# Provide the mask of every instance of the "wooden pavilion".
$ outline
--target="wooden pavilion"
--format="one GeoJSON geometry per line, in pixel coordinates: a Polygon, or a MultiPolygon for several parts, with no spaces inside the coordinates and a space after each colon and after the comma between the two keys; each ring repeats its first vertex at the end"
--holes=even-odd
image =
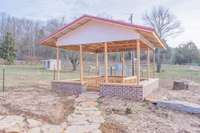
{"type": "Polygon", "coordinates": [[[40,44],[57,48],[57,68],[60,68],[59,64],[60,56],[60,50],[61,48],[66,50],[77,51],[80,53],[80,80],[71,81],[61,81],[59,77],[60,77],[60,70],[57,70],[57,80],[52,82],[53,88],[56,88],[69,91],[72,93],[80,93],[85,89],[94,88],[92,89],[100,90],[101,96],[108,95],[115,95],[127,97],[137,99],[143,99],[147,95],[154,89],[158,87],[158,79],[155,79],[155,74],[150,73],[151,71],[155,72],[155,70],[150,70],[155,68],[155,48],[165,48],[164,44],[153,29],[148,27],[136,25],[131,24],[119,21],[111,20],[103,18],[85,15],[60,29],[52,34],[46,38],[40,41],[40,44]],[[108,63],[109,65],[108,54],[112,52],[121,52],[122,74],[118,76],[109,75],[109,70],[108,63]],[[92,53],[96,55],[96,75],[90,76],[88,77],[84,76],[84,69],[83,53],[87,52],[92,53]],[[124,51],[132,51],[136,54],[135,69],[135,74],[128,77],[124,75],[124,62],[125,64],[124,55],[124,51]],[[145,50],[147,53],[147,79],[141,79],[141,50],[145,50]],[[104,60],[104,75],[98,75],[99,67],[99,54],[103,54],[104,60]],[[154,67],[150,67],[150,54],[153,58],[154,67]],[[142,97],[138,98],[138,93],[135,97],[138,88],[142,88],[139,92],[141,92],[142,97]],[[144,90],[145,86],[149,91],[144,90]],[[125,93],[129,93],[126,96],[125,93]]]}

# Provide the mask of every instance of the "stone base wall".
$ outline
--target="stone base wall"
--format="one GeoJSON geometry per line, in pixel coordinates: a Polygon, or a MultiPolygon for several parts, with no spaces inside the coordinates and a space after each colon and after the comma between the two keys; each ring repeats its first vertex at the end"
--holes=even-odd
{"type": "Polygon", "coordinates": [[[136,101],[143,101],[145,97],[152,93],[151,92],[159,87],[158,84],[158,79],[151,79],[143,82],[139,85],[116,84],[109,83],[105,84],[102,84],[100,87],[100,96],[115,96],[123,98],[130,99],[136,101]]]}
{"type": "Polygon", "coordinates": [[[143,83],[143,97],[146,98],[148,96],[154,91],[159,88],[159,79],[154,78],[156,79],[151,79],[145,83],[143,83]]]}
{"type": "Polygon", "coordinates": [[[100,87],[100,96],[116,96],[118,97],[130,99],[135,101],[139,101],[143,100],[143,93],[142,86],[127,85],[117,84],[119,85],[115,84],[102,84],[100,87]]]}
{"type": "Polygon", "coordinates": [[[65,93],[73,95],[78,95],[82,93],[85,89],[84,85],[82,85],[82,84],[78,82],[75,82],[71,81],[73,82],[67,81],[68,82],[64,81],[52,81],[51,83],[52,89],[56,91],[57,92],[65,93]]]}

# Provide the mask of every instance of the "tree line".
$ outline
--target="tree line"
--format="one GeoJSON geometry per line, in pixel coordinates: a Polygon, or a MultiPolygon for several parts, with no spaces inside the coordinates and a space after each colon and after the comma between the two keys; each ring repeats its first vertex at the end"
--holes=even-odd
{"type": "MultiPolygon", "coordinates": [[[[0,58],[7,60],[9,64],[13,63],[15,59],[20,60],[36,60],[54,58],[56,57],[55,49],[49,47],[38,45],[38,41],[56,30],[60,27],[63,26],[66,20],[62,18],[53,19],[45,21],[35,21],[27,19],[21,19],[14,17],[8,15],[4,13],[0,13],[0,58]]],[[[167,45],[167,41],[172,37],[181,33],[182,31],[181,24],[171,12],[166,8],[161,7],[157,7],[147,12],[143,15],[143,19],[146,24],[152,26],[155,30],[159,36],[166,44],[167,50],[156,49],[156,54],[157,72],[159,72],[161,67],[161,63],[184,64],[200,64],[200,56],[199,51],[195,43],[191,42],[192,41],[181,44],[177,48],[172,48],[167,45]]],[[[76,70],[76,66],[78,65],[79,55],[75,52],[62,52],[62,58],[67,59],[71,62],[73,70],[76,70]]]]}
{"type": "Polygon", "coordinates": [[[56,29],[64,24],[64,20],[63,18],[57,19],[52,19],[45,22],[41,21],[36,21],[25,19],[21,19],[14,17],[8,15],[4,13],[0,13],[0,39],[1,45],[5,40],[6,36],[9,34],[10,37],[12,37],[15,43],[16,57],[16,59],[20,60],[24,60],[34,58],[44,59],[45,58],[51,58],[55,57],[55,52],[52,48],[39,45],[38,46],[38,41],[56,30],[56,29]]]}

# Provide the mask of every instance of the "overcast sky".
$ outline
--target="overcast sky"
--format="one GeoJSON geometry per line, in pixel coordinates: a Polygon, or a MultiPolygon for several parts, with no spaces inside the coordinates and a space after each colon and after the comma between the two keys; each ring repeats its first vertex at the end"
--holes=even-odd
{"type": "Polygon", "coordinates": [[[174,47],[183,42],[186,42],[191,40],[195,42],[200,49],[200,1],[198,0],[1,0],[0,8],[0,12],[4,12],[10,15],[22,18],[27,18],[37,20],[45,20],[57,17],[65,16],[66,20],[70,21],[74,18],[80,16],[84,14],[95,15],[101,16],[105,14],[112,17],[114,19],[119,20],[128,21],[129,16],[132,12],[134,15],[134,23],[139,24],[143,24],[142,17],[145,11],[149,11],[152,7],[161,5],[170,9],[170,10],[177,18],[182,24],[183,29],[184,27],[184,32],[176,38],[172,38],[167,42],[170,46],[174,47]]]}

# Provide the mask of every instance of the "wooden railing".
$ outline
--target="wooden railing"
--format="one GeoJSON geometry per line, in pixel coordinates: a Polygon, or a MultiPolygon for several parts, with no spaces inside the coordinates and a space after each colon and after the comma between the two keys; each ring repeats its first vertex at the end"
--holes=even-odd
{"type": "MultiPolygon", "coordinates": [[[[105,83],[105,77],[103,76],[87,76],[89,77],[84,77],[84,82],[88,90],[99,90],[100,84],[105,83]]],[[[109,76],[108,79],[108,83],[130,83],[128,84],[133,83],[134,85],[137,81],[137,80],[136,76],[129,77],[115,76],[109,76]]]]}

